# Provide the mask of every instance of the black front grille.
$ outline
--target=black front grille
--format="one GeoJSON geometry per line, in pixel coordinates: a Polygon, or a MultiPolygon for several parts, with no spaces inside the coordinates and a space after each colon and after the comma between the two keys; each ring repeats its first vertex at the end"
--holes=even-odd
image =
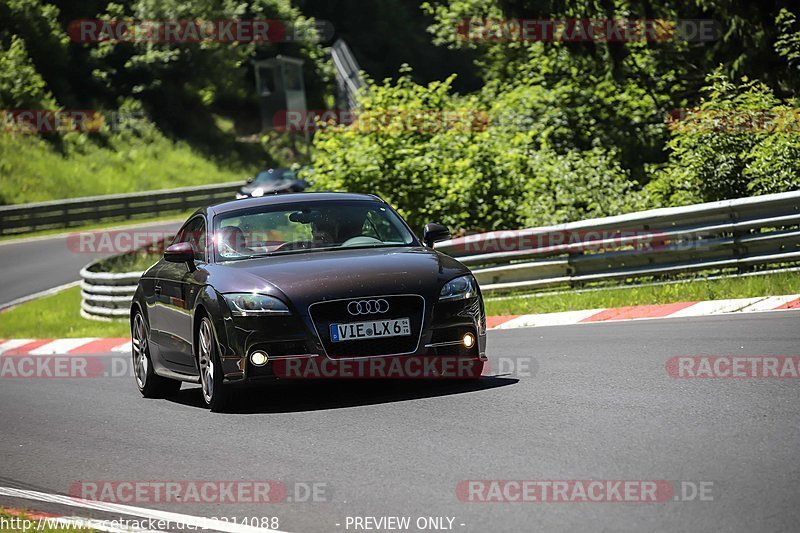
{"type": "Polygon", "coordinates": [[[417,295],[402,295],[398,296],[363,297],[351,299],[316,303],[311,305],[309,309],[310,315],[327,355],[332,358],[348,358],[413,353],[418,346],[422,325],[424,309],[424,299],[417,295]],[[331,323],[342,324],[372,320],[410,318],[411,335],[407,336],[332,342],[330,336],[330,327],[331,323]],[[348,311],[348,305],[351,301],[374,300],[380,298],[389,302],[389,311],[382,313],[376,313],[353,316],[348,311]]]}

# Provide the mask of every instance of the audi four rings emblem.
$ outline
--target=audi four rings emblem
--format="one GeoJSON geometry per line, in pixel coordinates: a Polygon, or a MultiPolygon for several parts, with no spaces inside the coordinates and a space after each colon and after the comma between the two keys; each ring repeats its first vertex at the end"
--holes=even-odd
{"type": "Polygon", "coordinates": [[[386,313],[389,309],[389,303],[384,299],[378,299],[374,300],[362,300],[349,302],[347,308],[348,312],[352,315],[362,315],[378,313],[386,313]]]}

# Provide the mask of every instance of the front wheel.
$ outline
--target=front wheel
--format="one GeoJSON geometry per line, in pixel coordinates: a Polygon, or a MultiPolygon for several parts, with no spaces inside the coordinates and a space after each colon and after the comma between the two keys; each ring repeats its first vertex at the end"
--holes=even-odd
{"type": "Polygon", "coordinates": [[[132,348],[132,358],[135,381],[140,392],[145,398],[163,398],[178,392],[181,386],[181,382],[162,377],[155,374],[149,352],[149,344],[146,326],[141,312],[137,311],[131,326],[132,348]]]}
{"type": "Polygon", "coordinates": [[[198,338],[198,358],[201,386],[203,398],[206,404],[214,412],[224,411],[229,402],[230,394],[228,388],[224,385],[222,367],[219,361],[216,339],[213,333],[213,325],[208,317],[203,317],[200,324],[198,338]]]}

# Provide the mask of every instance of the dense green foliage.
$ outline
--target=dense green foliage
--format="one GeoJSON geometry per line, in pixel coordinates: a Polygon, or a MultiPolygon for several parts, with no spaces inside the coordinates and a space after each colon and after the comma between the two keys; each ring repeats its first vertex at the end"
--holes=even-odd
{"type": "Polygon", "coordinates": [[[656,178],[647,186],[647,192],[652,193],[652,201],[659,205],[681,205],[711,200],[741,197],[800,189],[800,114],[782,102],[763,83],[745,80],[738,87],[720,74],[710,76],[711,85],[703,91],[705,97],[694,113],[695,119],[678,126],[668,146],[673,151],[669,163],[657,171],[656,178]],[[722,129],[723,121],[729,125],[722,129]]]}
{"type": "Polygon", "coordinates": [[[3,134],[0,140],[0,203],[238,179],[258,167],[302,159],[286,139],[273,133],[254,143],[260,125],[251,60],[285,54],[303,58],[309,108],[321,108],[332,102],[332,68],[324,44],[311,28],[314,16],[329,21],[347,41],[371,78],[361,104],[364,115],[354,126],[329,126],[316,133],[311,153],[316,188],[376,192],[399,207],[417,229],[427,221],[441,221],[465,232],[548,224],[635,210],[800,189],[797,102],[800,97],[800,24],[797,9],[789,0],[742,1],[684,0],[677,2],[642,0],[393,0],[367,5],[358,0],[116,0],[0,0],[0,108],[133,110],[144,114],[126,130],[34,136],[3,134]],[[540,42],[499,39],[470,40],[457,30],[465,19],[713,19],[720,30],[715,39],[701,43],[668,38],[654,42],[540,42]],[[70,20],[91,19],[283,19],[304,30],[299,40],[283,43],[186,43],[110,42],[87,44],[71,42],[67,30],[70,20]],[[443,112],[459,116],[456,126],[446,121],[443,112]],[[675,112],[687,121],[667,121],[675,112]]]}
{"type": "Polygon", "coordinates": [[[136,128],[111,135],[103,135],[104,141],[99,145],[92,137],[98,136],[75,133],[64,134],[60,149],[55,149],[50,142],[37,136],[28,134],[0,134],[0,203],[19,203],[91,195],[110,194],[243,180],[246,174],[215,163],[184,142],[169,140],[150,123],[143,120],[136,128]]]}
{"type": "Polygon", "coordinates": [[[0,2],[0,109],[96,109],[105,114],[136,112],[136,120],[126,122],[126,128],[104,128],[95,132],[48,133],[40,135],[0,132],[0,204],[237,180],[265,165],[282,163],[285,143],[263,146],[258,142],[239,142],[236,138],[259,132],[260,124],[251,60],[282,53],[304,58],[310,105],[320,106],[327,91],[330,70],[310,21],[286,0],[254,0],[243,2],[220,2],[213,0],[137,0],[117,3],[99,0],[80,2],[36,0],[4,0],[0,2]],[[69,22],[80,19],[139,20],[235,19],[280,19],[293,23],[301,39],[284,43],[152,43],[147,41],[84,43],[71,42],[68,32],[69,22]]]}
{"type": "Polygon", "coordinates": [[[314,158],[317,184],[328,189],[374,190],[401,208],[416,226],[435,219],[468,231],[557,223],[642,209],[800,189],[797,124],[742,131],[719,126],[720,115],[740,117],[747,112],[790,116],[800,89],[800,28],[786,1],[718,3],[700,0],[678,3],[631,1],[443,0],[423,5],[435,20],[430,30],[439,45],[467,49],[478,55],[478,64],[485,82],[483,88],[464,97],[449,90],[451,83],[414,84],[409,77],[371,84],[363,102],[364,110],[469,109],[491,116],[488,129],[462,133],[439,131],[359,131],[359,127],[326,129],[316,137],[314,158]],[[717,41],[691,44],[675,38],[657,42],[611,42],[577,43],[463,39],[455,29],[463,19],[540,18],[614,18],[715,19],[722,29],[717,41]],[[668,124],[667,117],[678,109],[693,119],[687,124],[668,124]]]}
{"type": "Polygon", "coordinates": [[[585,216],[602,216],[636,208],[637,195],[631,193],[633,186],[628,173],[617,162],[611,150],[600,146],[559,153],[548,139],[559,136],[557,121],[545,117],[535,126],[536,113],[532,111],[523,127],[518,123],[526,117],[503,115],[513,109],[520,109],[516,93],[489,93],[459,97],[450,95],[450,79],[423,86],[415,84],[406,74],[395,83],[374,85],[363,99],[364,113],[386,117],[386,127],[340,126],[326,128],[316,135],[315,178],[318,186],[326,189],[374,192],[392,201],[417,229],[427,221],[437,220],[457,228],[492,230],[528,224],[553,223],[585,216]],[[409,117],[416,113],[425,117],[427,109],[439,128],[417,128],[409,117]],[[459,127],[448,128],[443,120],[435,121],[448,112],[457,113],[459,127]],[[485,112],[489,121],[469,120],[485,112]],[[391,119],[401,122],[392,126],[391,119]]]}

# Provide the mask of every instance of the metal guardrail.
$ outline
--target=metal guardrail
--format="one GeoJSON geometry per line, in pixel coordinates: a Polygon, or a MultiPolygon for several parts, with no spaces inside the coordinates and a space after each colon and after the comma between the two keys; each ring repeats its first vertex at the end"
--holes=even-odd
{"type": "MultiPolygon", "coordinates": [[[[484,293],[497,293],[523,289],[537,289],[561,286],[577,286],[593,282],[671,275],[688,272],[750,267],[756,265],[800,263],[800,191],[673,208],[660,209],[546,227],[478,234],[438,243],[436,249],[457,258],[471,268],[484,293]]],[[[81,314],[85,317],[99,320],[128,317],[131,300],[142,272],[112,273],[98,272],[94,261],[81,270],[81,314]]]]}
{"type": "Polygon", "coordinates": [[[751,266],[800,262],[800,191],[672,208],[666,208],[552,226],[511,231],[500,231],[462,237],[436,244],[436,249],[457,258],[471,268],[483,291],[489,293],[541,289],[560,286],[580,286],[594,282],[674,275],[678,273],[736,268],[743,271],[751,266]]]}
{"type": "Polygon", "coordinates": [[[139,215],[157,216],[184,211],[233,198],[234,193],[245,183],[238,182],[132,193],[59,200],[35,203],[0,206],[0,235],[20,234],[41,229],[58,228],[65,228],[91,222],[96,222],[111,219],[126,219],[139,215]]]}

